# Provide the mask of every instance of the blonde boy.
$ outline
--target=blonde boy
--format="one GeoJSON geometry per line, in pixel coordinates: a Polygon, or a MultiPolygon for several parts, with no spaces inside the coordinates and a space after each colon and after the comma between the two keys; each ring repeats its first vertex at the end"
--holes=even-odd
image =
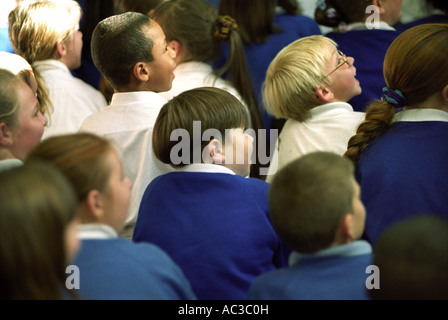
{"type": "Polygon", "coordinates": [[[358,125],[364,118],[364,113],[354,111],[347,101],[362,92],[359,82],[355,77],[356,71],[353,58],[345,56],[342,52],[338,51],[336,43],[325,36],[317,35],[302,38],[285,47],[272,61],[268,69],[263,90],[263,98],[269,112],[278,118],[283,118],[287,120],[280,134],[268,173],[267,181],[270,182],[277,171],[295,159],[313,151],[330,151],[342,155],[346,150],[348,141],[354,134],[358,125]]]}

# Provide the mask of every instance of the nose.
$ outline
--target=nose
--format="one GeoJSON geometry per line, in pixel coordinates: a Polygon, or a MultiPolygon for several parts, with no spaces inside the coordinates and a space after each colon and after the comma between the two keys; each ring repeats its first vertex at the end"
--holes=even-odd
{"type": "Polygon", "coordinates": [[[349,56],[348,55],[347,59],[352,67],[353,66],[354,66],[355,59],[353,57],[349,56]]]}
{"type": "Polygon", "coordinates": [[[48,121],[47,117],[40,112],[39,113],[41,116],[41,120],[44,126],[46,126],[48,122],[48,121]]]}

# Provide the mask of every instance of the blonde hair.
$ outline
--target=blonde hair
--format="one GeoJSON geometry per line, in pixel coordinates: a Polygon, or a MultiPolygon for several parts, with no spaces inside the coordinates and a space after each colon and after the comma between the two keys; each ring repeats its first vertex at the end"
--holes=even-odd
{"type": "Polygon", "coordinates": [[[38,1],[21,1],[16,8],[9,13],[9,37],[14,51],[26,59],[31,65],[36,61],[48,59],[52,58],[58,41],[65,41],[69,39],[75,29],[78,25],[82,15],[82,9],[76,1],[70,0],[42,0],[38,1]]]}
{"type": "Polygon", "coordinates": [[[14,53],[4,52],[0,52],[0,68],[8,70],[17,75],[31,87],[31,79],[34,78],[37,84],[37,98],[39,102],[39,108],[42,114],[47,113],[46,117],[50,118],[50,114],[53,112],[53,107],[47,92],[41,80],[35,73],[32,67],[23,57],[19,55],[14,53]]]}
{"type": "Polygon", "coordinates": [[[318,104],[314,95],[316,88],[321,84],[330,84],[330,79],[326,77],[326,69],[327,63],[330,59],[332,54],[329,48],[332,46],[337,47],[336,43],[332,40],[322,35],[314,35],[297,40],[281,50],[273,60],[268,68],[265,81],[263,87],[263,100],[268,112],[278,118],[290,118],[300,121],[304,121],[308,115],[309,111],[318,104]]]}

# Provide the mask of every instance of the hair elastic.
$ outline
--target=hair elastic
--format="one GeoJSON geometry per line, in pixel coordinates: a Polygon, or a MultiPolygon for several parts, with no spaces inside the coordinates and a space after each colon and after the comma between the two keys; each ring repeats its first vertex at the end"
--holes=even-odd
{"type": "Polygon", "coordinates": [[[219,40],[222,41],[228,41],[230,37],[231,32],[238,29],[238,26],[235,20],[231,17],[227,15],[225,16],[219,16],[215,24],[214,31],[214,37],[219,40]]]}
{"type": "Polygon", "coordinates": [[[388,87],[384,87],[382,91],[383,91],[383,93],[381,99],[383,101],[385,101],[393,105],[397,108],[402,108],[407,104],[406,99],[403,94],[400,90],[395,90],[391,89],[388,87]]]}

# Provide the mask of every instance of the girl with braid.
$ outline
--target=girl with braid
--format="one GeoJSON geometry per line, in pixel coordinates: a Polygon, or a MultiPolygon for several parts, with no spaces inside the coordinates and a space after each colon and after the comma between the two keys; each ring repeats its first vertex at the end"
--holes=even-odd
{"type": "Polygon", "coordinates": [[[446,194],[448,187],[448,172],[446,162],[448,158],[448,59],[448,24],[426,24],[409,29],[396,38],[388,50],[384,62],[384,75],[387,86],[383,90],[382,100],[370,105],[366,113],[366,119],[359,127],[356,134],[349,141],[345,155],[357,165],[357,179],[363,191],[362,196],[367,212],[365,238],[373,244],[388,226],[405,218],[424,213],[433,213],[448,219],[448,198],[446,194]]]}

